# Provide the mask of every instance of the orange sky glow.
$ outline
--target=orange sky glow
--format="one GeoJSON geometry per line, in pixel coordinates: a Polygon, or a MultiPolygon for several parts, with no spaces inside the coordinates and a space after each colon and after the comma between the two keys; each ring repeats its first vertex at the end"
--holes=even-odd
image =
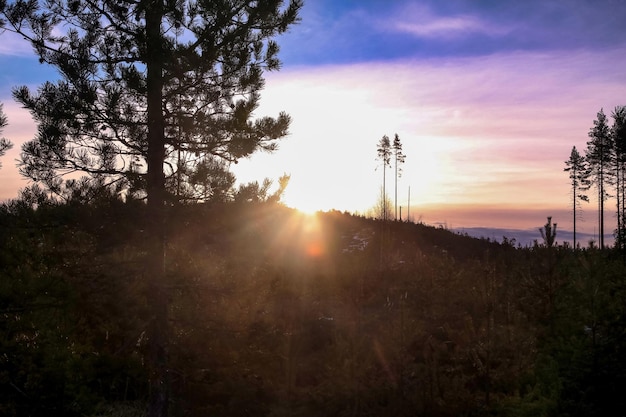
{"type": "MultiPolygon", "coordinates": [[[[288,110],[294,119],[290,137],[284,140],[277,154],[255,156],[239,163],[235,170],[242,181],[261,176],[276,178],[284,172],[292,175],[285,197],[286,204],[309,211],[335,209],[364,213],[375,204],[382,184],[382,168],[376,158],[376,144],[382,135],[399,134],[407,157],[398,184],[398,203],[407,211],[409,186],[411,190],[411,216],[432,224],[447,224],[457,228],[475,226],[529,228],[543,225],[547,216],[552,216],[571,229],[569,180],[563,168],[572,146],[584,151],[588,138],[587,134],[600,107],[612,110],[626,94],[626,85],[621,74],[607,74],[608,57],[587,54],[555,56],[513,53],[505,56],[454,61],[406,62],[292,69],[270,76],[260,112],[271,115],[282,109],[288,110]],[[585,78],[592,63],[598,77],[585,78]]],[[[595,225],[595,202],[585,204],[579,228],[592,232],[595,225]]],[[[387,194],[394,199],[393,167],[387,170],[387,194]]]]}

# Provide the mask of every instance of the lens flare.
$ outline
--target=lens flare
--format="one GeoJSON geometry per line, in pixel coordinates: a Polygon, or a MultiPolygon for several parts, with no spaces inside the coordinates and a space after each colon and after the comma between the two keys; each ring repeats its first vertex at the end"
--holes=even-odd
{"type": "Polygon", "coordinates": [[[308,257],[315,258],[322,256],[325,252],[325,245],[323,232],[317,214],[301,213],[301,233],[300,238],[303,244],[304,252],[308,257]]]}

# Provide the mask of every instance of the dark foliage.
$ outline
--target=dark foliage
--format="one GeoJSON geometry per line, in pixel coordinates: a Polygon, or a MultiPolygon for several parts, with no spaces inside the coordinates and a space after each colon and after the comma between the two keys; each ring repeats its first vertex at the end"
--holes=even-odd
{"type": "MultiPolygon", "coordinates": [[[[607,250],[578,250],[555,245],[515,248],[514,244],[479,240],[420,224],[377,221],[334,211],[308,217],[271,202],[238,202],[172,206],[168,212],[167,280],[171,293],[169,367],[172,382],[171,411],[174,416],[263,416],[496,415],[519,416],[612,415],[626,405],[618,391],[625,379],[626,291],[622,258],[607,250]]],[[[56,204],[31,191],[0,209],[0,341],[0,415],[142,415],[148,396],[145,374],[148,278],[141,263],[144,203],[120,201],[114,194],[102,194],[85,202],[78,199],[56,204]]]]}

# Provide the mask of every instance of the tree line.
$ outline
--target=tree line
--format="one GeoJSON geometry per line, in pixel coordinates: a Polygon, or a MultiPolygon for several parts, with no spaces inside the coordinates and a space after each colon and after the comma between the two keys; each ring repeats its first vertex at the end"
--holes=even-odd
{"type": "Polygon", "coordinates": [[[611,125],[603,109],[599,111],[588,133],[589,139],[587,147],[582,155],[574,145],[572,149],[564,171],[568,172],[571,186],[571,202],[573,214],[574,236],[574,247],[577,247],[576,234],[576,223],[579,218],[581,202],[589,202],[588,192],[593,188],[596,193],[598,219],[599,243],[600,248],[604,248],[605,212],[605,204],[611,198],[615,198],[616,208],[617,227],[615,231],[615,246],[621,251],[626,250],[626,106],[618,106],[610,113],[613,120],[611,125]]]}

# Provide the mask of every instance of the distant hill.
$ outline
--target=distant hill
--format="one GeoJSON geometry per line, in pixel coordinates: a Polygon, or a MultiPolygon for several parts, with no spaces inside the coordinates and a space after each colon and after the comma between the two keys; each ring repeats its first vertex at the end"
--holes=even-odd
{"type": "MultiPolygon", "coordinates": [[[[524,247],[533,245],[535,240],[541,243],[542,239],[538,228],[526,229],[522,230],[518,229],[488,228],[489,227],[468,227],[464,228],[455,228],[451,229],[454,233],[466,234],[469,236],[477,238],[484,238],[501,242],[505,236],[508,240],[515,239],[516,243],[524,247]]],[[[557,235],[556,239],[558,244],[566,243],[573,244],[573,232],[568,230],[563,230],[557,229],[557,235]]],[[[597,235],[586,233],[577,232],[577,241],[580,246],[588,247],[590,241],[597,242],[597,235]]],[[[614,242],[614,235],[605,233],[605,241],[607,245],[612,246],[614,242]]]]}

